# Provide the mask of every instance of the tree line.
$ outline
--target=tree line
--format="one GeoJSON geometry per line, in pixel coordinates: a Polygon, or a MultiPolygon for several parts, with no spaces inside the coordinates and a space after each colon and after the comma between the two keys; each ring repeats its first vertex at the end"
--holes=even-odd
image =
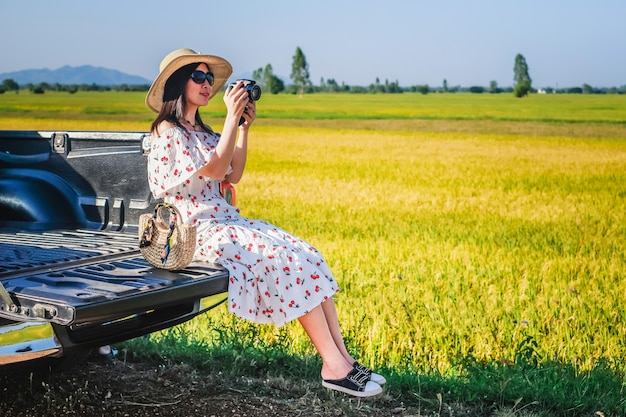
{"type": "MultiPolygon", "coordinates": [[[[259,68],[253,71],[252,76],[266,93],[277,94],[281,93],[302,95],[322,92],[339,93],[374,94],[380,93],[393,94],[408,92],[414,92],[423,94],[434,93],[445,93],[468,92],[477,94],[488,93],[492,94],[511,93],[517,97],[524,97],[531,93],[586,94],[626,94],[626,86],[605,88],[595,88],[587,84],[578,87],[537,89],[533,87],[528,65],[522,53],[516,55],[513,70],[514,85],[510,87],[500,88],[495,80],[490,82],[488,87],[480,86],[463,87],[459,86],[448,86],[448,81],[444,79],[441,86],[434,87],[427,84],[415,85],[407,87],[400,87],[398,80],[381,82],[378,76],[374,82],[367,86],[340,84],[333,78],[321,78],[318,85],[314,85],[310,79],[309,66],[304,53],[298,46],[292,59],[291,84],[287,84],[279,77],[275,75],[271,63],[259,68]]],[[[123,84],[115,86],[109,86],[94,84],[77,84],[43,83],[35,84],[31,83],[21,86],[12,79],[5,79],[0,85],[0,94],[10,91],[18,92],[21,88],[36,94],[42,94],[46,91],[56,91],[67,92],[71,94],[81,91],[137,91],[148,92],[150,84],[133,85],[123,84]]]]}
{"type": "Polygon", "coordinates": [[[20,87],[20,85],[12,79],[4,79],[0,85],[0,94],[10,91],[18,92],[23,89],[31,92],[35,94],[42,94],[46,91],[54,91],[67,92],[71,94],[81,91],[143,91],[147,92],[150,86],[149,84],[135,85],[124,84],[113,86],[101,85],[94,83],[89,84],[85,83],[81,84],[71,84],[51,83],[43,82],[38,84],[28,83],[20,87]]]}

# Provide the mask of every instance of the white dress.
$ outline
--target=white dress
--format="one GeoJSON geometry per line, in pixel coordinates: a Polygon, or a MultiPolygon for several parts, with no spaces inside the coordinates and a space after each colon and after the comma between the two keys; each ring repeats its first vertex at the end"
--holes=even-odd
{"type": "Polygon", "coordinates": [[[171,203],[177,207],[186,223],[197,225],[197,244],[194,259],[220,264],[229,271],[228,310],[240,317],[259,323],[273,323],[278,327],[305,314],[336,293],[339,288],[322,255],[308,243],[265,221],[248,219],[240,215],[239,209],[228,204],[220,192],[221,179],[212,179],[198,175],[197,171],[208,163],[215,150],[220,135],[184,130],[173,126],[158,137],[151,137],[151,149],[148,159],[148,178],[151,190],[155,198],[171,203]]]}

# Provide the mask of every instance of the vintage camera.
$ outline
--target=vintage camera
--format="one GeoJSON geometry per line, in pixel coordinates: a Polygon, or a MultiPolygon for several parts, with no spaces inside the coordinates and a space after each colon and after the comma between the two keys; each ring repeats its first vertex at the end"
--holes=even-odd
{"type": "MultiPolygon", "coordinates": [[[[228,85],[228,90],[232,89],[238,81],[243,81],[242,88],[246,89],[248,93],[250,101],[256,101],[260,99],[261,95],[261,90],[260,86],[256,84],[256,81],[247,79],[240,79],[228,85]]],[[[239,121],[239,125],[244,124],[245,120],[242,116],[239,121]]]]}
{"type": "Polygon", "coordinates": [[[235,86],[238,81],[243,81],[242,88],[246,89],[248,93],[250,101],[256,101],[260,99],[261,95],[261,90],[260,86],[256,84],[256,81],[247,79],[241,79],[229,84],[228,88],[231,89],[235,86]]]}

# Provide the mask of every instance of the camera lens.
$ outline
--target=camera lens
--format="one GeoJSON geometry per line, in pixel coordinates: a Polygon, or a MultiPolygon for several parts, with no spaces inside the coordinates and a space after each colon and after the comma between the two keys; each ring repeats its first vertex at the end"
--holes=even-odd
{"type": "Polygon", "coordinates": [[[249,88],[249,95],[251,100],[256,101],[260,99],[261,95],[261,89],[258,85],[254,85],[252,86],[248,86],[249,88]]]}

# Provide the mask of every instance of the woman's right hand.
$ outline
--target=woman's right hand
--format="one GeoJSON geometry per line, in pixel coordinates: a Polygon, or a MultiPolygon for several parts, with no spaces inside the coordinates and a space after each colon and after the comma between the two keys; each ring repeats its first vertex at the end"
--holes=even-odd
{"type": "Polygon", "coordinates": [[[243,82],[239,80],[233,88],[227,88],[224,94],[224,102],[227,108],[227,113],[222,132],[213,156],[204,167],[199,170],[200,174],[215,179],[223,179],[228,171],[234,156],[239,121],[249,100],[249,96],[247,90],[242,88],[243,82]]]}
{"type": "Polygon", "coordinates": [[[227,119],[234,118],[238,124],[249,100],[249,95],[247,90],[243,86],[243,81],[239,80],[234,87],[226,89],[224,96],[224,102],[227,108],[227,119]]]}

